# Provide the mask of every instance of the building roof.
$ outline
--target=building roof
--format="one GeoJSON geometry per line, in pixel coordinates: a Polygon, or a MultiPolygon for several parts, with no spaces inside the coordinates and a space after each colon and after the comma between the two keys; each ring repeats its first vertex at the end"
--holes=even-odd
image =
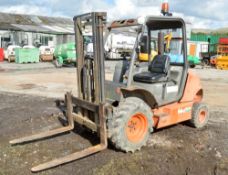
{"type": "Polygon", "coordinates": [[[192,33],[196,33],[209,34],[228,34],[228,26],[227,28],[223,28],[213,29],[215,30],[211,29],[192,29],[192,33]]]}
{"type": "Polygon", "coordinates": [[[17,31],[34,32],[44,33],[55,34],[74,34],[74,28],[72,19],[68,18],[56,17],[38,16],[32,15],[12,14],[8,13],[1,13],[0,11],[0,30],[8,30],[17,31]]]}
{"type": "Polygon", "coordinates": [[[227,34],[228,34],[228,27],[224,28],[220,28],[212,32],[216,33],[227,34]]]}

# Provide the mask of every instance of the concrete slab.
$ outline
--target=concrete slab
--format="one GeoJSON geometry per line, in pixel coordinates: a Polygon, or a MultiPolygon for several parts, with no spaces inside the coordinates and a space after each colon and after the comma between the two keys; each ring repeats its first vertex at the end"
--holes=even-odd
{"type": "MultiPolygon", "coordinates": [[[[9,71],[0,71],[0,91],[5,92],[10,92],[22,94],[29,94],[38,96],[59,98],[63,98],[65,93],[68,91],[72,91],[73,95],[77,95],[77,83],[76,74],[77,72],[75,67],[67,68],[68,67],[58,69],[54,68],[49,68],[49,66],[52,66],[51,63],[45,63],[22,65],[17,65],[13,63],[5,64],[7,63],[1,64],[0,62],[0,68],[5,67],[3,68],[9,71]]],[[[191,70],[198,74],[201,79],[204,90],[204,99],[211,105],[223,105],[228,103],[228,98],[224,98],[224,96],[220,96],[217,94],[221,91],[225,92],[228,88],[228,71],[219,70],[213,69],[207,69],[197,68],[191,70]]],[[[112,80],[113,74],[114,69],[117,61],[107,61],[105,64],[106,80],[112,80]]]]}
{"type": "Polygon", "coordinates": [[[55,65],[51,62],[47,62],[33,63],[23,64],[19,64],[12,62],[14,63],[10,63],[6,61],[2,62],[0,62],[0,71],[4,71],[21,70],[27,70],[42,69],[46,69],[55,68],[55,65]]]}
{"type": "Polygon", "coordinates": [[[0,73],[0,91],[6,92],[10,92],[22,94],[27,94],[46,97],[63,98],[66,91],[71,91],[75,93],[77,92],[76,69],[74,68],[63,68],[61,69],[38,69],[18,71],[8,71],[0,73]]]}

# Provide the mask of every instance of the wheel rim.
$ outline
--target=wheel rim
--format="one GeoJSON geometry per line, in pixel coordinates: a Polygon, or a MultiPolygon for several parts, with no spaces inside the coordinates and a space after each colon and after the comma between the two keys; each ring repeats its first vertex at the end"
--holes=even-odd
{"type": "Polygon", "coordinates": [[[204,123],[206,119],[206,111],[202,110],[199,112],[199,121],[200,123],[204,123]]]}
{"type": "Polygon", "coordinates": [[[144,114],[138,113],[134,115],[129,119],[127,124],[125,128],[126,134],[129,141],[136,143],[142,141],[145,136],[148,130],[148,123],[147,119],[144,114]]]}

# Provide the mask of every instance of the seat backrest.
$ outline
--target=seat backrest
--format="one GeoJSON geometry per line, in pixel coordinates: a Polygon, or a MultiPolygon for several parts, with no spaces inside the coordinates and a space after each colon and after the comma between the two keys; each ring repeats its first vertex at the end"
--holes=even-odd
{"type": "Polygon", "coordinates": [[[150,64],[148,68],[149,71],[153,73],[159,73],[168,74],[170,67],[170,57],[166,55],[156,55],[150,64]]]}

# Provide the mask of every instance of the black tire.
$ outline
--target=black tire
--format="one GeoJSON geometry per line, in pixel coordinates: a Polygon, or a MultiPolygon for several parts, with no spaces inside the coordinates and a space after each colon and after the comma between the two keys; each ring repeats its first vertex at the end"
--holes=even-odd
{"type": "Polygon", "coordinates": [[[54,64],[57,68],[61,68],[63,65],[60,63],[59,63],[57,59],[54,60],[54,64]]]}
{"type": "Polygon", "coordinates": [[[192,118],[193,119],[189,120],[189,125],[196,128],[201,128],[205,126],[208,122],[209,118],[209,110],[207,105],[203,103],[194,103],[192,109],[192,118]],[[202,117],[200,117],[203,112],[204,119],[199,119],[202,117]]]}
{"type": "Polygon", "coordinates": [[[192,65],[191,63],[190,68],[195,68],[197,66],[193,64],[192,65]]]}
{"type": "Polygon", "coordinates": [[[210,63],[209,59],[203,59],[203,62],[205,66],[209,66],[210,64],[210,63]]]}
{"type": "MultiPolygon", "coordinates": [[[[153,114],[149,106],[142,100],[138,98],[134,97],[129,97],[120,102],[118,107],[114,110],[112,118],[108,120],[109,137],[112,143],[116,148],[125,152],[133,152],[137,150],[140,150],[142,146],[146,145],[149,135],[153,130],[152,125],[153,127],[153,122],[152,118],[153,114]],[[142,139],[141,137],[139,141],[133,143],[130,139],[129,141],[126,130],[126,127],[131,128],[128,124],[130,118],[131,120],[133,116],[138,115],[138,114],[142,114],[143,118],[148,122],[146,122],[147,128],[141,127],[144,133],[142,139]]],[[[140,132],[141,134],[141,129],[140,132]]]]}

